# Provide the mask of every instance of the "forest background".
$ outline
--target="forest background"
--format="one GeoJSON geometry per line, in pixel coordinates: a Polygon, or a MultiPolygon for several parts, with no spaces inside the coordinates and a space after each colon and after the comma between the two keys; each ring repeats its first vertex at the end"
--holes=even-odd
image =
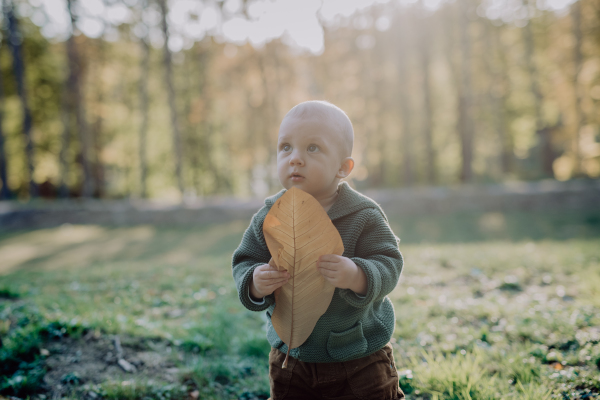
{"type": "Polygon", "coordinates": [[[0,198],[69,197],[192,199],[211,195],[262,196],[278,191],[274,151],[279,123],[291,106],[308,99],[325,99],[345,109],[357,132],[354,154],[358,166],[350,179],[359,189],[421,185],[444,185],[552,178],[562,180],[600,177],[600,3],[596,0],[525,0],[282,1],[100,0],[3,0],[2,40],[0,50],[0,198]]]}

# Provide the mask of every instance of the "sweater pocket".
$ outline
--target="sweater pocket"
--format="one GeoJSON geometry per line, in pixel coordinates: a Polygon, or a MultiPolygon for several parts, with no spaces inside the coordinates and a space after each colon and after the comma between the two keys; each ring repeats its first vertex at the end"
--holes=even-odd
{"type": "Polygon", "coordinates": [[[344,361],[360,357],[366,353],[368,344],[363,334],[362,323],[359,321],[354,327],[342,332],[330,332],[327,344],[327,353],[334,359],[340,361],[344,361]]]}

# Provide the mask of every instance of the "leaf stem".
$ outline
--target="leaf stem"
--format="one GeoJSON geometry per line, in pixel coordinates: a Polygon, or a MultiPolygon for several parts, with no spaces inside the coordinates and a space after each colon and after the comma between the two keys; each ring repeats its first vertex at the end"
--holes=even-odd
{"type": "MultiPolygon", "coordinates": [[[[294,324],[294,297],[295,283],[296,261],[296,256],[297,252],[296,247],[296,237],[295,226],[296,228],[295,219],[295,212],[293,212],[292,215],[293,237],[294,241],[294,263],[292,269],[292,297],[291,306],[292,314],[291,319],[290,340],[288,346],[288,350],[282,368],[286,368],[289,355],[291,349],[292,343],[294,324]]],[[[295,210],[295,196],[292,196],[292,209],[295,210]]]]}
{"type": "Polygon", "coordinates": [[[290,347],[288,345],[288,350],[286,356],[282,365],[282,368],[287,368],[288,360],[290,351],[290,347]]]}

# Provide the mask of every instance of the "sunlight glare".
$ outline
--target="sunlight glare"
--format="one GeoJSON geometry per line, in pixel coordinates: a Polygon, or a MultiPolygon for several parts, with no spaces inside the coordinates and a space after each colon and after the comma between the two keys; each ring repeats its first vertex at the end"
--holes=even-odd
{"type": "Polygon", "coordinates": [[[546,6],[546,9],[554,11],[561,11],[565,9],[575,2],[574,0],[545,0],[544,2],[546,6]]]}
{"type": "Polygon", "coordinates": [[[242,1],[240,0],[226,0],[223,7],[224,10],[231,15],[233,15],[237,13],[241,10],[242,6],[242,1]]]}
{"type": "Polygon", "coordinates": [[[247,19],[239,17],[235,17],[223,23],[222,31],[226,38],[230,41],[237,44],[243,44],[247,40],[249,35],[250,25],[251,25],[247,19]]]}
{"type": "Polygon", "coordinates": [[[70,19],[66,7],[66,3],[58,0],[43,0],[42,7],[48,18],[48,22],[42,29],[42,34],[48,37],[54,37],[60,40],[64,40],[70,35],[70,19]]]}
{"type": "Polygon", "coordinates": [[[112,24],[119,25],[123,23],[129,22],[131,15],[129,8],[122,4],[116,4],[108,7],[106,11],[106,18],[108,22],[112,24]]]}
{"type": "Polygon", "coordinates": [[[435,11],[435,10],[439,9],[443,2],[443,0],[424,0],[424,4],[425,8],[431,11],[435,11]]]}
{"type": "Polygon", "coordinates": [[[327,21],[333,21],[337,16],[349,17],[358,11],[371,7],[375,2],[375,0],[324,0],[320,12],[322,18],[327,21]]]}
{"type": "Polygon", "coordinates": [[[91,18],[85,17],[77,20],[77,28],[85,35],[91,38],[97,38],[101,36],[104,30],[104,24],[96,18],[91,18]]]}
{"type": "Polygon", "coordinates": [[[220,18],[219,14],[217,10],[214,6],[208,6],[202,13],[200,19],[200,27],[204,32],[209,31],[214,29],[218,26],[220,22],[220,18]]]}
{"type": "Polygon", "coordinates": [[[205,36],[205,32],[201,25],[199,21],[192,21],[194,22],[189,22],[184,25],[183,28],[183,33],[187,36],[197,41],[202,39],[205,36]]]}
{"type": "Polygon", "coordinates": [[[184,46],[184,41],[182,37],[180,35],[176,34],[172,34],[169,38],[168,43],[169,49],[173,52],[177,52],[181,51],[184,46]]]}
{"type": "MultiPolygon", "coordinates": [[[[203,39],[207,34],[216,35],[226,41],[240,45],[248,42],[255,47],[260,47],[274,39],[281,38],[290,45],[318,54],[324,50],[324,31],[322,25],[331,26],[362,12],[378,4],[388,3],[388,0],[250,0],[245,6],[242,0],[225,0],[222,12],[213,1],[204,3],[195,0],[170,0],[169,13],[170,30],[182,38],[168,41],[171,48],[189,48],[194,42],[203,39]]],[[[85,35],[94,38],[116,32],[110,28],[133,20],[132,8],[136,2],[115,3],[98,0],[80,1],[78,27],[85,35]]],[[[70,18],[63,0],[29,0],[29,4],[34,7],[39,6],[44,13],[44,18],[31,12],[33,22],[40,26],[43,36],[64,40],[70,34],[70,18]]],[[[523,25],[530,16],[523,5],[523,0],[483,0],[477,11],[478,15],[494,21],[523,25]]],[[[149,28],[160,27],[161,13],[156,5],[149,5],[142,10],[142,19],[149,28]]],[[[564,12],[575,0],[536,0],[538,9],[564,12]]],[[[356,16],[354,24],[357,29],[366,30],[372,25],[371,17],[365,14],[356,16]]],[[[390,17],[380,16],[375,21],[375,28],[380,31],[387,31],[391,25],[390,17]]],[[[424,7],[431,11],[439,9],[446,0],[423,0],[424,7]]],[[[155,47],[163,42],[160,32],[150,29],[150,40],[155,47]]],[[[395,0],[396,4],[407,6],[414,4],[417,0],[395,0]]],[[[369,48],[372,43],[368,40],[360,40],[360,47],[369,48]]],[[[136,35],[143,33],[139,28],[136,35]]]]}
{"type": "Polygon", "coordinates": [[[103,15],[105,11],[105,7],[103,1],[99,0],[85,0],[87,1],[81,3],[81,6],[85,13],[89,15],[90,16],[94,16],[99,17],[103,15]]]}
{"type": "Polygon", "coordinates": [[[177,26],[180,26],[192,22],[194,15],[200,15],[202,10],[201,3],[191,0],[178,0],[180,1],[173,2],[169,12],[169,21],[177,26]]]}
{"type": "Polygon", "coordinates": [[[391,26],[391,21],[389,17],[385,16],[380,16],[376,21],[375,26],[377,30],[382,32],[385,31],[389,30],[391,26]]]}
{"type": "Polygon", "coordinates": [[[298,23],[291,25],[287,30],[290,36],[299,47],[308,49],[308,50],[317,55],[322,53],[324,49],[324,32],[322,27],[315,16],[312,20],[305,20],[303,24],[298,23]]]}

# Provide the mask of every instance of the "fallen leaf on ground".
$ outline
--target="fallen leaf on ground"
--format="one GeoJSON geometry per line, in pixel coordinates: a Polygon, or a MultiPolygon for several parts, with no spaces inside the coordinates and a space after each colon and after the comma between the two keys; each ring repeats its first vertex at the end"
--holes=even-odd
{"type": "Polygon", "coordinates": [[[552,364],[552,367],[556,370],[560,370],[564,369],[563,365],[560,363],[556,363],[552,364]]]}

